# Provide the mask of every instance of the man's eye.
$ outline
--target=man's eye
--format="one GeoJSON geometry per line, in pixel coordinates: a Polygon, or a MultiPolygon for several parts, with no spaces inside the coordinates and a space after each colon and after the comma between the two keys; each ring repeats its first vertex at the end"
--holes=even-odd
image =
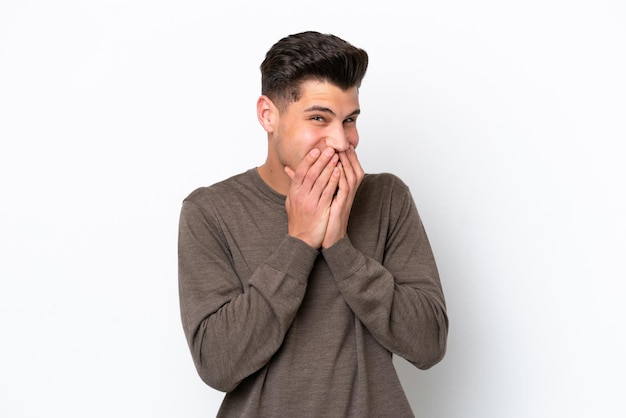
{"type": "Polygon", "coordinates": [[[310,118],[312,119],[311,120],[317,121],[319,122],[323,122],[324,120],[325,119],[321,116],[314,116],[310,118]]]}

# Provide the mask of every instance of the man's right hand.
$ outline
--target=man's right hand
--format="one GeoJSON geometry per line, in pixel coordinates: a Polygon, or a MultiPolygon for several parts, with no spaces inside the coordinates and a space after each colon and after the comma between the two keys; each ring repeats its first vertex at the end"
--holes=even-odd
{"type": "Polygon", "coordinates": [[[322,153],[317,149],[311,150],[303,159],[294,172],[290,167],[285,167],[285,171],[291,180],[291,185],[286,198],[286,210],[288,218],[288,234],[305,242],[312,247],[318,249],[321,245],[325,235],[329,220],[330,212],[330,206],[339,183],[340,175],[340,170],[337,166],[339,157],[333,148],[328,147],[322,153]]]}

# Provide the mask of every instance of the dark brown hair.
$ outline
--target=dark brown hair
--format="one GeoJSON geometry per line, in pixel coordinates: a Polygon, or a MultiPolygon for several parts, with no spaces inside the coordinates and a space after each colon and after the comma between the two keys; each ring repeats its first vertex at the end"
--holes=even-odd
{"type": "Polygon", "coordinates": [[[368,56],[365,50],[356,47],[336,36],[331,34],[324,34],[313,31],[308,31],[290,35],[281,39],[271,47],[260,67],[262,75],[262,94],[267,96],[282,110],[290,102],[297,101],[300,96],[300,86],[302,82],[309,80],[327,81],[344,90],[354,86],[359,87],[366,72],[368,64],[368,56]]]}

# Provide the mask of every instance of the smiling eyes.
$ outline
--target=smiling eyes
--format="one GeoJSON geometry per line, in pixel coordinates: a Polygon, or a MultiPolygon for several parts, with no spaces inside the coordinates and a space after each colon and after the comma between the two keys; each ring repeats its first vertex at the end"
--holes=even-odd
{"type": "MultiPolygon", "coordinates": [[[[313,116],[309,119],[317,122],[324,123],[326,122],[326,118],[323,116],[313,116]]],[[[342,122],[345,124],[355,123],[356,121],[356,117],[348,117],[342,122]]]]}

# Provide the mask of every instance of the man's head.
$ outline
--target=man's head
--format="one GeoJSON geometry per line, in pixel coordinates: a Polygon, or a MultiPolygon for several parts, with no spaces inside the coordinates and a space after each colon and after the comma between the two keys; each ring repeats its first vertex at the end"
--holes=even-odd
{"type": "Polygon", "coordinates": [[[366,52],[333,35],[310,31],[286,36],[271,47],[260,67],[262,75],[262,94],[270,98],[278,108],[282,111],[292,102],[299,100],[301,92],[300,87],[304,81],[314,80],[324,82],[328,82],[344,90],[354,87],[359,87],[367,69],[368,63],[368,56],[366,52]]]}
{"type": "Polygon", "coordinates": [[[368,65],[368,57],[366,52],[333,35],[327,35],[316,32],[304,32],[285,37],[272,46],[261,66],[262,78],[262,93],[257,102],[257,118],[267,133],[268,151],[266,163],[258,169],[260,174],[269,185],[282,194],[286,194],[291,182],[288,172],[295,172],[307,154],[315,148],[321,152],[329,149],[347,162],[347,153],[351,152],[357,164],[354,152],[360,140],[356,124],[360,111],[358,90],[368,65]]]}

